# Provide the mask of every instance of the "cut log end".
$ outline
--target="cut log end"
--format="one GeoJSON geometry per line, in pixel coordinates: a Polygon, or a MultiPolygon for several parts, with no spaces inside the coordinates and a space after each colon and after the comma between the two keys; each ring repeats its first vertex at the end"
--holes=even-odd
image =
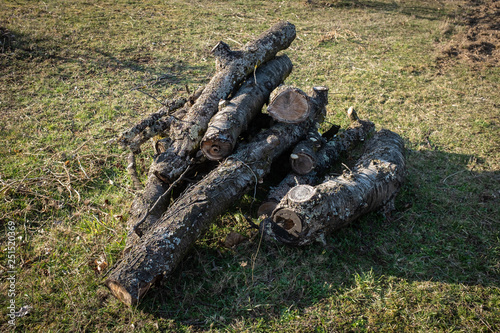
{"type": "Polygon", "coordinates": [[[329,88],[324,86],[316,86],[314,87],[313,88],[313,98],[315,98],[318,104],[325,105],[329,104],[328,103],[328,94],[329,88]]]}
{"type": "Polygon", "coordinates": [[[287,88],[281,91],[281,90],[274,96],[272,96],[271,101],[267,109],[270,115],[277,121],[287,123],[299,123],[307,119],[311,111],[307,95],[297,88],[287,88]]]}
{"type": "Polygon", "coordinates": [[[293,202],[298,203],[305,202],[311,199],[316,192],[316,188],[310,185],[297,185],[290,190],[287,195],[289,200],[293,202]]]}
{"type": "Polygon", "coordinates": [[[273,219],[275,223],[286,231],[293,236],[297,237],[302,231],[302,223],[301,219],[292,209],[282,208],[273,214],[273,219]]]}
{"type": "Polygon", "coordinates": [[[292,154],[291,158],[290,159],[291,167],[293,171],[300,175],[304,175],[312,171],[314,168],[316,164],[316,159],[308,154],[304,153],[299,153],[295,154],[292,154]]]}
{"type": "Polygon", "coordinates": [[[208,159],[213,160],[220,160],[230,155],[233,148],[230,142],[219,140],[212,140],[208,139],[201,143],[201,149],[204,154],[208,159]]]}

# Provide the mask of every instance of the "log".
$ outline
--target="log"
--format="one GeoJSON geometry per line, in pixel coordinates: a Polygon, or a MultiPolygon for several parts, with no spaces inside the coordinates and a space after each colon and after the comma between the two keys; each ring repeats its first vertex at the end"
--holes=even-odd
{"type": "Polygon", "coordinates": [[[278,204],[291,188],[298,185],[313,185],[318,181],[321,176],[325,174],[332,164],[340,159],[341,155],[351,150],[360,143],[366,140],[376,126],[372,122],[352,117],[352,113],[356,114],[353,108],[349,108],[348,115],[351,120],[350,126],[342,133],[336,136],[329,141],[316,153],[317,158],[315,169],[309,173],[304,175],[300,175],[293,172],[289,173],[278,185],[270,190],[267,197],[259,207],[258,212],[258,217],[265,217],[270,216],[278,204]]]}
{"type": "Polygon", "coordinates": [[[269,61],[258,68],[254,76],[250,76],[242,85],[238,91],[230,101],[223,104],[225,105],[210,121],[207,130],[201,142],[201,150],[208,159],[213,160],[219,160],[230,155],[234,148],[241,133],[247,129],[250,122],[261,110],[264,104],[268,101],[270,93],[289,75],[292,69],[292,62],[285,54],[269,61]]]}
{"type": "Polygon", "coordinates": [[[401,137],[395,133],[388,130],[380,130],[367,143],[365,152],[359,160],[352,172],[346,172],[341,176],[326,181],[317,186],[305,185],[299,185],[292,188],[280,202],[272,214],[272,219],[266,219],[261,224],[263,234],[267,237],[288,245],[301,246],[309,244],[315,241],[324,241],[324,236],[329,233],[340,228],[344,227],[361,216],[387,205],[391,205],[403,182],[405,174],[404,143],[401,137]]]}
{"type": "Polygon", "coordinates": [[[315,167],[317,163],[317,159],[316,152],[322,147],[325,142],[320,133],[316,131],[312,131],[314,132],[310,132],[307,139],[302,141],[295,147],[290,155],[290,163],[292,170],[296,173],[300,175],[304,175],[312,171],[315,167]]]}
{"type": "MultiPolygon", "coordinates": [[[[291,123],[299,123],[310,117],[311,111],[315,109],[316,107],[314,103],[326,98],[327,94],[319,89],[313,88],[314,93],[313,94],[314,99],[312,99],[305,93],[298,88],[285,85],[281,85],[276,90],[271,93],[270,100],[267,110],[270,115],[278,122],[291,123]]],[[[323,109],[320,115],[316,115],[321,122],[326,114],[326,109],[323,109]]],[[[324,108],[328,103],[327,98],[326,100],[319,102],[324,108]]]]}
{"type": "Polygon", "coordinates": [[[279,123],[257,135],[253,141],[238,148],[235,154],[226,159],[215,169],[200,181],[186,190],[169,208],[165,213],[136,243],[110,273],[105,283],[114,295],[124,303],[130,306],[137,303],[150,287],[152,283],[164,274],[170,274],[182,259],[194,242],[210,224],[212,220],[228,209],[234,202],[250,189],[255,188],[257,182],[269,172],[272,160],[303,138],[310,129],[315,119],[310,119],[300,124],[289,124],[279,123]]]}
{"type": "Polygon", "coordinates": [[[255,40],[248,43],[239,51],[232,51],[227,47],[220,43],[214,48],[213,52],[217,59],[218,70],[192,106],[179,121],[174,121],[170,123],[169,139],[172,140],[168,148],[164,147],[162,152],[156,156],[149,170],[146,184],[143,192],[135,198],[131,208],[128,223],[129,237],[127,241],[127,247],[134,242],[136,238],[132,234],[138,222],[142,221],[141,228],[146,229],[161,216],[168,206],[170,197],[163,195],[171,183],[175,181],[189,166],[198,149],[202,137],[207,129],[208,123],[217,110],[219,101],[227,97],[255,67],[273,58],[279,51],[287,48],[295,37],[295,27],[292,23],[282,21],[274,25],[255,40]],[[150,209],[155,204],[155,210],[150,209]]]}

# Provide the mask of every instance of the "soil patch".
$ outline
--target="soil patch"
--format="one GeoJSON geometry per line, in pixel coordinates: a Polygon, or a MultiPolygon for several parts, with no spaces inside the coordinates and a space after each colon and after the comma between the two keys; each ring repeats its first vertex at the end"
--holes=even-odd
{"type": "Polygon", "coordinates": [[[12,49],[12,45],[15,40],[15,36],[7,29],[3,27],[0,27],[0,53],[4,53],[11,50],[12,49]]]}

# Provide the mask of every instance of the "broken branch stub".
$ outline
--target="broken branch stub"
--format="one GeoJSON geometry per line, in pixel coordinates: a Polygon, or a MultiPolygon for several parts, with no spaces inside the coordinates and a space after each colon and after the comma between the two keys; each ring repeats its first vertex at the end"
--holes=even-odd
{"type": "Polygon", "coordinates": [[[247,129],[250,122],[261,110],[264,104],[268,101],[270,93],[289,75],[292,69],[292,62],[285,54],[265,63],[257,69],[255,76],[251,75],[241,86],[232,99],[223,104],[224,105],[209,122],[208,128],[201,142],[201,150],[208,159],[213,160],[219,160],[230,155],[234,148],[240,134],[247,129]]]}
{"type": "Polygon", "coordinates": [[[366,150],[357,163],[353,171],[315,186],[305,185],[299,185],[292,188],[275,209],[272,215],[272,220],[264,220],[261,227],[266,236],[286,244],[300,246],[324,239],[324,235],[345,226],[361,216],[391,203],[398,192],[403,182],[406,170],[404,156],[404,143],[400,136],[388,130],[380,130],[367,143],[366,150]]]}
{"type": "Polygon", "coordinates": [[[170,274],[182,259],[191,246],[206,228],[210,225],[211,221],[227,209],[240,197],[255,186],[259,179],[263,178],[269,171],[273,160],[304,137],[314,122],[313,118],[298,124],[290,124],[278,123],[272,127],[258,134],[252,142],[239,147],[235,153],[224,161],[200,181],[186,190],[169,208],[130,248],[121,261],[109,274],[106,284],[115,296],[127,305],[137,304],[154,281],[164,274],[170,274]]]}

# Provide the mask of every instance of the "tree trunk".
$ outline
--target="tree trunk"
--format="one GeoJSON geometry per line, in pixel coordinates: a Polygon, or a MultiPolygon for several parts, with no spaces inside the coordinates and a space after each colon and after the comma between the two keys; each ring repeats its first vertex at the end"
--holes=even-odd
{"type": "Polygon", "coordinates": [[[261,225],[266,236],[286,244],[299,246],[308,244],[316,240],[324,241],[324,235],[345,226],[361,216],[391,203],[399,190],[404,179],[405,172],[404,149],[404,143],[400,136],[388,130],[380,130],[368,142],[364,153],[353,170],[338,177],[324,182],[314,187],[309,185],[300,185],[293,187],[281,201],[272,214],[272,221],[268,219],[264,220],[261,225]]]}
{"type": "MultiPolygon", "coordinates": [[[[279,123],[267,130],[258,134],[253,142],[240,147],[237,152],[228,158],[199,182],[186,190],[170,207],[167,211],[137,242],[124,256],[122,261],[114,268],[105,283],[115,296],[127,305],[137,304],[141,298],[157,278],[165,274],[172,272],[195,241],[210,224],[212,220],[229,208],[233,202],[250,189],[255,188],[257,182],[269,172],[272,160],[303,138],[314,122],[314,112],[312,117],[300,124],[287,124],[279,123]]],[[[318,107],[316,112],[320,112],[322,108],[318,107]]]]}
{"type": "Polygon", "coordinates": [[[247,129],[249,123],[261,110],[264,104],[268,101],[270,93],[289,75],[292,69],[292,63],[286,55],[281,56],[269,61],[258,68],[254,76],[250,76],[242,85],[234,97],[211,119],[206,132],[201,142],[201,150],[208,159],[213,160],[219,160],[230,155],[234,148],[240,134],[247,129]]]}
{"type": "Polygon", "coordinates": [[[300,175],[293,172],[289,174],[281,181],[279,185],[272,189],[269,193],[266,199],[260,206],[258,210],[258,216],[270,216],[278,204],[291,188],[298,185],[314,185],[322,175],[331,167],[333,163],[339,160],[342,154],[352,149],[361,142],[365,140],[374,129],[374,125],[372,122],[358,119],[351,122],[351,125],[345,131],[326,143],[316,154],[317,158],[316,163],[316,167],[309,173],[304,175],[300,175]]]}
{"type": "Polygon", "coordinates": [[[245,45],[241,51],[232,51],[221,42],[213,51],[217,59],[218,69],[216,73],[192,106],[180,120],[175,119],[171,122],[169,136],[171,143],[168,148],[163,147],[163,152],[156,156],[150,168],[146,185],[143,193],[135,198],[130,211],[130,217],[128,221],[129,237],[126,244],[132,244],[135,237],[132,233],[138,223],[141,222],[141,228],[147,229],[149,225],[158,219],[168,206],[170,197],[163,195],[171,183],[175,181],[190,165],[193,156],[197,151],[201,139],[207,129],[208,123],[217,110],[219,101],[226,98],[241,81],[259,65],[274,57],[276,53],[288,47],[295,37],[295,26],[288,22],[279,22],[262,34],[255,40],[245,45]],[[150,209],[154,204],[156,209],[150,209]]]}

